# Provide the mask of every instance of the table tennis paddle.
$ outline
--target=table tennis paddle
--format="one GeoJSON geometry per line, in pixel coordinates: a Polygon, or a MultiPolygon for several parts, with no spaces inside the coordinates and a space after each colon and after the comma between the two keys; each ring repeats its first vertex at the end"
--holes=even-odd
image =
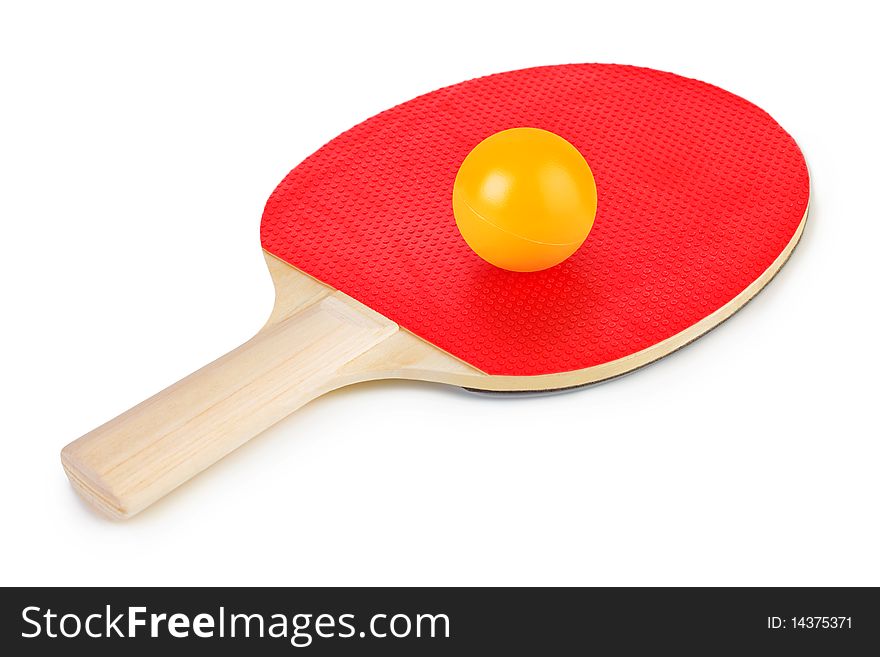
{"type": "Polygon", "coordinates": [[[61,462],[74,487],[97,508],[118,519],[133,515],[315,397],[355,382],[387,378],[417,379],[488,391],[547,391],[585,385],[618,376],[672,353],[728,318],[766,285],[789,257],[805,226],[810,190],[808,170],[796,142],[766,113],[742,98],[705,83],[645,68],[589,64],[533,68],[475,79],[429,93],[374,116],[329,142],[291,171],[268,199],[261,223],[261,240],[276,289],[276,305],[265,327],[247,343],[65,447],[61,462]],[[594,172],[599,201],[593,230],[579,250],[562,264],[540,272],[520,273],[495,268],[473,253],[457,231],[450,198],[457,169],[470,150],[491,133],[520,126],[543,128],[564,137],[582,153],[594,172]]]}

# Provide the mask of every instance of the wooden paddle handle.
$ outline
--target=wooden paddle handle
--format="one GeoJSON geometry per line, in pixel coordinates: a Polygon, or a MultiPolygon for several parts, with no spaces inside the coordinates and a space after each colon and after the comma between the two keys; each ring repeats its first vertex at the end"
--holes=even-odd
{"type": "Polygon", "coordinates": [[[330,294],[280,320],[272,322],[247,343],[75,441],[62,450],[62,464],[73,486],[91,503],[114,518],[126,518],[137,513],[318,395],[344,384],[336,374],[341,367],[396,332],[398,326],[338,293],[330,294]]]}

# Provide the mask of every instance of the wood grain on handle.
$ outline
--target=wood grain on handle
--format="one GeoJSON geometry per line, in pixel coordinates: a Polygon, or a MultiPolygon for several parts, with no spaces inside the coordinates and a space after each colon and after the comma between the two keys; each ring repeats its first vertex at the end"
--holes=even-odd
{"type": "Polygon", "coordinates": [[[87,500],[112,517],[125,518],[137,513],[312,399],[346,382],[336,375],[342,367],[397,332],[397,325],[338,292],[317,297],[304,307],[276,312],[265,328],[247,343],[68,445],[62,452],[62,464],[73,485],[87,500]]]}

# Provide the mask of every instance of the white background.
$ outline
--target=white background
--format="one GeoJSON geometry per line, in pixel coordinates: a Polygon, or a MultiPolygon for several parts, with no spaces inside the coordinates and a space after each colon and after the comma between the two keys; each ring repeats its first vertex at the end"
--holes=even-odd
{"type": "Polygon", "coordinates": [[[440,584],[737,585],[880,584],[878,397],[878,127],[876,18],[860,12],[871,3],[695,3],[549,2],[523,3],[299,3],[147,3],[139,9],[120,3],[21,3],[0,9],[0,279],[2,286],[2,444],[0,578],[3,584],[233,585],[440,584]],[[381,110],[424,92],[479,75],[535,65],[587,61],[640,64],[713,82],[764,107],[800,142],[813,176],[812,214],[801,244],[781,274],[741,313],[694,345],[631,376],[587,390],[544,398],[495,400],[424,383],[367,384],[317,400],[130,522],[112,523],[93,513],[71,490],[58,462],[61,446],[249,338],[267,318],[274,294],[260,251],[258,227],[264,200],[289,169],[336,134],[381,110]]]}

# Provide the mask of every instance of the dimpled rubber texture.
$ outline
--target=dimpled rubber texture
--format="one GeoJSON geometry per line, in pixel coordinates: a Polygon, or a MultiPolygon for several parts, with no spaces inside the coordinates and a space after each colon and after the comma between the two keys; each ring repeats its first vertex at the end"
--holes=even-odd
{"type": "Polygon", "coordinates": [[[476,79],[432,92],[379,114],[334,139],[292,170],[268,199],[261,226],[262,245],[269,252],[356,299],[419,336],[490,375],[535,375],[572,371],[620,359],[677,334],[726,304],[758,278],[789,244],[805,214],[809,196],[809,177],[804,159],[794,140],[765,112],[741,98],[711,85],[662,72],[629,66],[585,64],[533,68],[476,79]],[[557,133],[578,148],[592,168],[598,189],[598,209],[594,227],[581,249],[563,263],[540,273],[513,273],[493,267],[471,251],[456,229],[451,200],[454,179],[461,161],[476,144],[494,132],[517,126],[537,127],[557,133]]]}

